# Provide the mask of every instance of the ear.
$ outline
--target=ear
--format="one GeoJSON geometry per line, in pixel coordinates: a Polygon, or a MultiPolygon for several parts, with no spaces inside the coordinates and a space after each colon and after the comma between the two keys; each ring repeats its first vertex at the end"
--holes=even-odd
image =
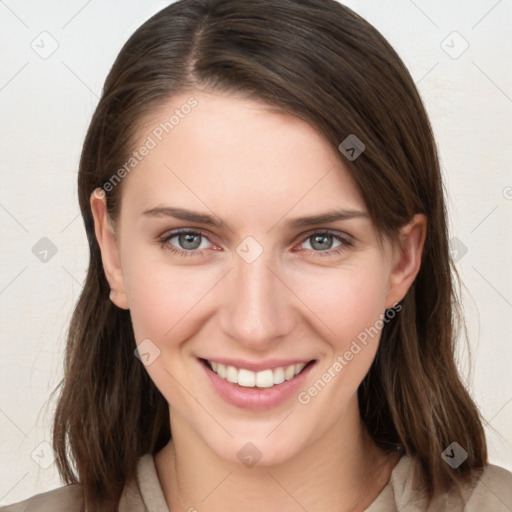
{"type": "Polygon", "coordinates": [[[388,293],[386,299],[386,308],[390,308],[404,298],[420,269],[424,244],[426,236],[427,222],[426,216],[422,214],[415,214],[411,221],[400,229],[399,240],[399,244],[393,248],[392,268],[389,280],[389,284],[388,293]]]}
{"type": "Polygon", "coordinates": [[[100,247],[101,254],[105,275],[111,289],[110,300],[118,307],[124,309],[129,309],[128,303],[126,295],[124,278],[120,263],[119,250],[115,232],[107,212],[105,192],[101,188],[97,188],[91,195],[90,200],[91,209],[94,221],[95,233],[96,238],[100,247]]]}

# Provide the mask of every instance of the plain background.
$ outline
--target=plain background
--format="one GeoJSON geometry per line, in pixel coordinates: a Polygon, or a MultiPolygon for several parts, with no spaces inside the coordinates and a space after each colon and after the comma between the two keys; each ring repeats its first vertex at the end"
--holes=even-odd
{"type": "MultiPolygon", "coordinates": [[[[0,281],[1,334],[0,385],[0,504],[10,503],[60,485],[50,446],[50,422],[55,402],[46,402],[61,378],[65,336],[74,303],[79,296],[88,261],[88,249],[76,198],[76,176],[82,141],[106,76],[122,44],[141,23],[170,2],[159,1],[74,0],[55,2],[0,0],[0,108],[1,222],[0,281]],[[51,247],[43,262],[37,248],[51,247]]],[[[426,104],[439,146],[447,193],[453,250],[465,286],[464,297],[472,354],[470,364],[466,347],[461,344],[459,365],[473,396],[490,425],[487,429],[491,462],[512,469],[512,339],[512,247],[510,227],[512,223],[512,139],[512,0],[429,0],[352,0],[345,3],[377,27],[396,49],[408,67],[426,104]]]]}

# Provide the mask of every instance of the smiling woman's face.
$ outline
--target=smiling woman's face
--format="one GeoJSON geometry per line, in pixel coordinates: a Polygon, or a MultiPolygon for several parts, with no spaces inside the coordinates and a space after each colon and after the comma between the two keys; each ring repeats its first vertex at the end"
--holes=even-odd
{"type": "MultiPolygon", "coordinates": [[[[123,181],[121,208],[114,237],[105,225],[103,200],[91,198],[107,278],[117,293],[112,299],[120,307],[129,308],[137,344],[142,343],[148,362],[147,371],[170,405],[171,428],[186,430],[224,459],[238,461],[237,452],[251,441],[262,454],[261,463],[284,461],[330,433],[353,427],[357,412],[357,388],[368,371],[378,346],[379,336],[369,337],[366,344],[341,366],[334,365],[364,330],[378,325],[384,311],[403,298],[417,271],[423,235],[410,229],[411,253],[405,256],[387,242],[381,247],[360,192],[344,167],[341,158],[309,124],[290,115],[268,111],[264,105],[234,96],[193,92],[198,104],[149,153],[123,181]],[[316,384],[317,392],[308,393],[309,403],[297,399],[316,384]],[[303,220],[337,212],[339,218],[303,220]],[[325,371],[332,375],[319,384],[325,371]],[[313,360],[296,377],[292,375],[313,360]]],[[[175,109],[186,103],[191,93],[174,97],[145,123],[149,130],[141,138],[141,146],[155,127],[169,119],[175,109]]]]}

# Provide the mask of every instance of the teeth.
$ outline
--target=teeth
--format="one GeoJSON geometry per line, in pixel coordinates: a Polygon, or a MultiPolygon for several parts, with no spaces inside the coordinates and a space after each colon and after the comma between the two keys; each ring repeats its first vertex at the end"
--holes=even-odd
{"type": "Polygon", "coordinates": [[[301,363],[284,367],[280,367],[273,369],[269,369],[257,372],[244,369],[238,369],[233,366],[229,366],[213,361],[208,361],[211,368],[219,377],[243,387],[248,387],[269,388],[289,380],[301,372],[307,363],[301,363]]]}
{"type": "Polygon", "coordinates": [[[295,373],[295,367],[293,364],[285,369],[284,376],[287,381],[290,380],[294,377],[295,373]]]}
{"type": "Polygon", "coordinates": [[[280,368],[276,368],[273,372],[273,383],[276,384],[280,384],[284,382],[285,380],[285,373],[283,367],[278,367],[280,368]]]}
{"type": "Polygon", "coordinates": [[[233,383],[237,383],[237,376],[238,372],[236,368],[232,366],[227,366],[226,369],[226,377],[225,377],[227,381],[233,383]]]}
{"type": "Polygon", "coordinates": [[[256,377],[256,376],[255,372],[243,369],[239,369],[241,370],[238,370],[238,378],[237,382],[240,386],[247,387],[255,387],[256,377]]]}

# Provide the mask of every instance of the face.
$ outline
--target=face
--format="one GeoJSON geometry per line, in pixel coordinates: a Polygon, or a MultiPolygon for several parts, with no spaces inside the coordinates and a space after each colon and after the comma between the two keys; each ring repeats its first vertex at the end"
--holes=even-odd
{"type": "Polygon", "coordinates": [[[115,224],[115,235],[108,229],[102,200],[93,197],[92,205],[107,278],[117,293],[114,300],[119,307],[129,308],[137,344],[147,363],[147,371],[170,405],[171,425],[183,425],[221,458],[239,463],[249,440],[259,449],[262,464],[283,462],[340,427],[357,402],[357,388],[367,372],[376,353],[384,311],[403,298],[417,271],[422,238],[413,227],[404,230],[404,248],[410,239],[411,252],[395,249],[386,240],[381,247],[360,192],[344,166],[342,158],[310,124],[289,115],[270,111],[265,105],[230,95],[196,92],[175,97],[144,122],[140,146],[150,137],[157,143],[123,181],[121,209],[115,224]],[[169,133],[154,131],[193,96],[198,102],[169,133]]]}

